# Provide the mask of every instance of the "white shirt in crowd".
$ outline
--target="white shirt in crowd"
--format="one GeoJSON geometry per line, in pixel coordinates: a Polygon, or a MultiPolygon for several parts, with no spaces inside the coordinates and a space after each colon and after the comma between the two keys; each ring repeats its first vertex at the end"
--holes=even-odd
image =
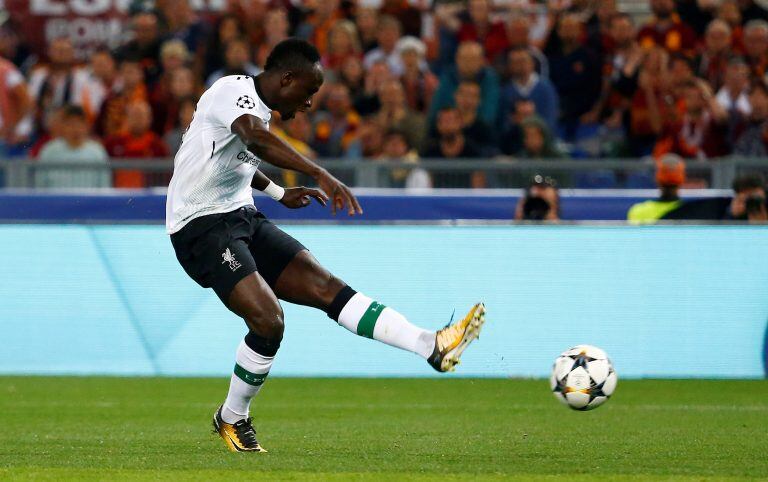
{"type": "Polygon", "coordinates": [[[215,82],[202,96],[198,102],[192,122],[183,137],[181,145],[174,159],[174,172],[168,190],[166,209],[166,228],[169,235],[177,232],[193,219],[205,215],[229,212],[253,203],[252,191],[250,184],[260,161],[231,130],[232,122],[244,114],[250,114],[261,120],[265,129],[269,128],[271,111],[257,94],[253,77],[241,75],[223,77],[215,82]]]}
{"type": "Polygon", "coordinates": [[[76,148],[71,146],[63,139],[59,138],[50,141],[44,145],[39,155],[38,163],[39,167],[35,173],[35,187],[40,188],[100,188],[111,187],[111,175],[108,165],[108,155],[101,143],[89,139],[76,148]],[[55,168],[54,166],[63,163],[94,164],[90,166],[73,167],[68,165],[62,168],[55,168]],[[101,170],[97,166],[102,166],[101,170]]]}
{"type": "Polygon", "coordinates": [[[749,115],[751,112],[751,104],[750,104],[747,91],[743,91],[734,99],[729,91],[724,87],[718,91],[715,97],[717,102],[728,112],[735,110],[744,115],[749,115]]]}

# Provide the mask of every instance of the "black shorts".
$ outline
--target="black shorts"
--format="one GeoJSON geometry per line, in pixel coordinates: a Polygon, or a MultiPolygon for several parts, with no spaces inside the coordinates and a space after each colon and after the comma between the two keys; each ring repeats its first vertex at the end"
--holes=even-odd
{"type": "Polygon", "coordinates": [[[227,306],[230,292],[240,280],[257,270],[269,286],[273,288],[279,276],[288,264],[298,253],[306,248],[299,242],[278,228],[252,206],[247,206],[228,213],[207,215],[192,220],[179,231],[170,236],[177,258],[185,271],[192,279],[205,288],[211,287],[227,306]]]}

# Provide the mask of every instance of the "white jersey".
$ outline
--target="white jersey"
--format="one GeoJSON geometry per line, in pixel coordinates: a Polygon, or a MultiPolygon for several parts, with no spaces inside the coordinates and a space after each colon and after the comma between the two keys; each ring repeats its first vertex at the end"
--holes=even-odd
{"type": "Polygon", "coordinates": [[[166,228],[169,235],[177,232],[193,219],[209,214],[230,212],[246,205],[254,205],[250,184],[260,161],[231,130],[232,122],[244,114],[250,114],[261,120],[268,130],[271,111],[257,94],[253,77],[241,75],[221,77],[201,97],[197,104],[193,119],[183,136],[181,145],[174,159],[174,172],[168,188],[166,211],[166,228]]]}

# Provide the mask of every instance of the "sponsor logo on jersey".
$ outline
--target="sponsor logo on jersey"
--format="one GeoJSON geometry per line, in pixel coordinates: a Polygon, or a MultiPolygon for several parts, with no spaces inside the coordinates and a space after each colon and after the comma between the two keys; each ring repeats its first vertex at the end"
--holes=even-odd
{"type": "Polygon", "coordinates": [[[231,252],[229,248],[225,248],[227,249],[221,254],[223,259],[222,264],[229,263],[229,268],[234,272],[243,265],[236,260],[234,253],[231,252]]]}
{"type": "Polygon", "coordinates": [[[250,164],[254,166],[259,166],[260,160],[256,156],[251,153],[247,151],[242,151],[237,154],[237,159],[242,162],[250,164]]]}
{"type": "Polygon", "coordinates": [[[251,96],[247,95],[241,95],[236,102],[236,106],[240,108],[247,109],[253,109],[256,105],[254,100],[251,96]]]}

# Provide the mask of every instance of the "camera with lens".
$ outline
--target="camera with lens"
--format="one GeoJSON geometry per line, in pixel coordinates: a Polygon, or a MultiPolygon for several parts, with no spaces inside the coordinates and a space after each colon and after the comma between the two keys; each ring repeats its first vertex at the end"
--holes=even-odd
{"type": "Polygon", "coordinates": [[[522,202],[522,220],[537,221],[559,219],[559,208],[557,204],[559,197],[557,193],[556,181],[553,178],[540,175],[535,175],[530,182],[522,202]]]}
{"type": "Polygon", "coordinates": [[[745,209],[747,214],[757,214],[761,213],[763,208],[766,204],[766,198],[758,194],[750,196],[746,198],[745,203],[745,209]]]}

